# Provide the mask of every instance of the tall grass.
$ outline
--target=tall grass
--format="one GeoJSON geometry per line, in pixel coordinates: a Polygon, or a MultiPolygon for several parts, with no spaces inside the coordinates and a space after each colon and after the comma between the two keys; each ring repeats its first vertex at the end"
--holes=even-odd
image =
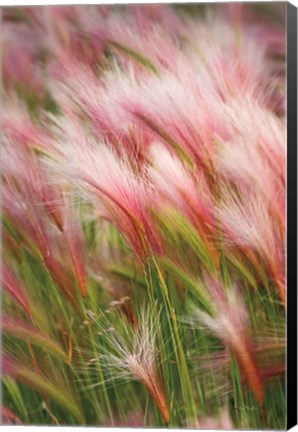
{"type": "Polygon", "coordinates": [[[235,5],[186,7],[152,6],[90,6],[7,8],[3,10],[2,50],[3,54],[2,225],[3,252],[2,269],[2,370],[3,392],[2,423],[171,427],[218,429],[284,429],[286,424],[285,385],[285,321],[286,299],[285,260],[285,64],[284,5],[235,5]]]}

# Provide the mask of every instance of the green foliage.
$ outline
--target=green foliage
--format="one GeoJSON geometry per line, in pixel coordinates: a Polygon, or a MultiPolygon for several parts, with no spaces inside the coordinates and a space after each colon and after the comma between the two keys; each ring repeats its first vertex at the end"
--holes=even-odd
{"type": "MultiPolygon", "coordinates": [[[[12,320],[3,326],[3,349],[19,358],[14,382],[9,378],[4,378],[4,403],[26,423],[56,424],[123,425],[130,421],[130,413],[142,413],[142,426],[165,426],[160,413],[144,386],[132,379],[120,384],[102,365],[99,361],[103,346],[107,343],[108,333],[102,331],[102,317],[109,323],[109,314],[117,310],[117,324],[134,332],[129,311],[130,307],[136,314],[141,304],[147,304],[152,311],[156,310],[158,323],[157,348],[160,361],[160,374],[163,378],[172,427],[187,427],[208,416],[219,416],[222,405],[228,399],[232,418],[236,425],[256,428],[282,426],[284,389],[283,381],[278,377],[272,378],[266,391],[265,410],[269,414],[264,416],[253,395],[243,383],[237,361],[233,361],[230,368],[225,372],[212,368],[213,355],[224,353],[222,343],[202,327],[194,328],[185,322],[185,317],[191,314],[191,305],[196,304],[201,310],[212,313],[212,302],[206,288],[197,278],[170,260],[152,258],[143,270],[135,261],[136,272],[132,268],[110,263],[101,282],[90,281],[88,296],[81,304],[83,316],[78,315],[49,275],[44,273],[43,265],[35,259],[32,267],[32,257],[25,252],[21,268],[26,279],[34,320],[32,324],[12,320]],[[115,302],[112,293],[108,295],[106,282],[115,276],[122,286],[133,287],[133,297],[115,302]],[[221,394],[223,384],[229,390],[223,401],[221,394]],[[40,409],[39,415],[30,414],[32,410],[37,410],[44,403],[47,409],[40,409]]],[[[263,294],[256,296],[255,291],[248,286],[244,294],[249,310],[252,327],[257,334],[265,324],[269,334],[284,319],[283,308],[274,297],[263,294]]],[[[268,348],[274,358],[283,358],[283,346],[268,348]]],[[[127,260],[128,247],[123,250],[123,263],[127,260]]],[[[235,267],[226,263],[228,271],[235,272],[235,267]]],[[[100,250],[100,240],[95,249],[100,250]]],[[[118,248],[114,237],[113,246],[118,248]]],[[[190,243],[197,245],[194,238],[190,243]]],[[[198,261],[202,253],[200,247],[198,261]]],[[[282,339],[282,328],[279,333],[282,339]]],[[[120,234],[118,240],[122,242],[120,234]]]]}

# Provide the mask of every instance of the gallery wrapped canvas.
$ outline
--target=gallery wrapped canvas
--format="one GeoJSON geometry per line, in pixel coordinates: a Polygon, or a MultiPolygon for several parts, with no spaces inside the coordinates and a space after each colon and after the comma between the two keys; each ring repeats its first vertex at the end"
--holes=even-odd
{"type": "Polygon", "coordinates": [[[297,61],[295,57],[296,9],[286,3],[226,3],[215,4],[87,5],[12,7],[2,8],[2,247],[2,424],[208,429],[284,429],[296,423],[296,361],[296,205],[297,185],[295,177],[297,128],[295,120],[297,61]]]}

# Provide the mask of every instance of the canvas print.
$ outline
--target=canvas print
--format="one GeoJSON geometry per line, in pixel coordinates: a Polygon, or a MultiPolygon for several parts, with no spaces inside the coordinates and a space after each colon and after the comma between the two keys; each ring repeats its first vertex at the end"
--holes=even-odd
{"type": "Polygon", "coordinates": [[[16,424],[199,429],[285,429],[286,280],[285,275],[286,218],[286,3],[229,3],[218,4],[176,4],[7,7],[2,9],[2,154],[1,158],[2,190],[2,424],[16,424]]]}

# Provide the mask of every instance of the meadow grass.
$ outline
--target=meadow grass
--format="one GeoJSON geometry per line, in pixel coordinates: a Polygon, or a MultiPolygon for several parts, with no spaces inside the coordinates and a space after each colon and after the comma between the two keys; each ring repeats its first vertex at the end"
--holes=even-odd
{"type": "Polygon", "coordinates": [[[4,102],[2,156],[3,207],[2,314],[2,422],[19,424],[169,427],[204,429],[286,429],[285,378],[285,324],[286,302],[285,262],[285,127],[284,28],[282,4],[259,10],[259,6],[170,7],[166,6],[6,8],[3,21],[4,102]]]}

